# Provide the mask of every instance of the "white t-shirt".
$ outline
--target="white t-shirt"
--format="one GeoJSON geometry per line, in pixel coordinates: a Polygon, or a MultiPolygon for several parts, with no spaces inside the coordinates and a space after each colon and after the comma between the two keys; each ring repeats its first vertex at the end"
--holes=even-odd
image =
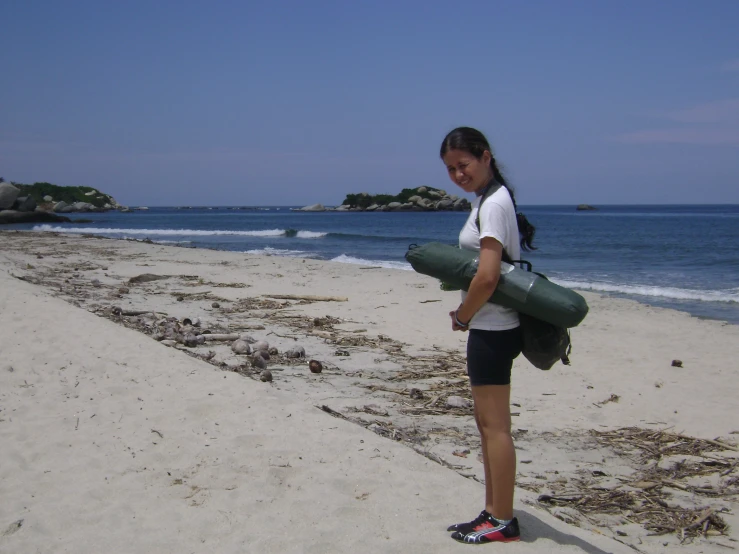
{"type": "MultiPolygon", "coordinates": [[[[459,246],[464,249],[480,251],[480,238],[492,237],[502,244],[506,251],[513,260],[520,260],[520,249],[519,234],[514,206],[509,193],[505,187],[501,186],[484,200],[480,213],[480,228],[479,233],[476,222],[481,197],[477,197],[472,203],[471,212],[460,233],[459,240],[459,246]]],[[[474,329],[489,330],[508,330],[519,326],[518,312],[487,301],[472,318],[469,327],[474,329]]],[[[462,290],[462,301],[467,293],[462,290]]]]}

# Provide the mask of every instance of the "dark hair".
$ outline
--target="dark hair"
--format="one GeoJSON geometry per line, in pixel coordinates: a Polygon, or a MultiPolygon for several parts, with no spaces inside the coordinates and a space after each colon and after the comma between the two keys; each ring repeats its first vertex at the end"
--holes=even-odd
{"type": "Polygon", "coordinates": [[[444,157],[449,150],[460,150],[468,153],[480,160],[487,149],[491,154],[490,167],[495,181],[507,189],[512,200],[516,214],[517,224],[520,236],[520,245],[523,250],[528,251],[537,249],[532,244],[535,233],[535,227],[531,225],[523,213],[518,212],[514,191],[500,171],[487,139],[480,131],[469,127],[459,127],[448,133],[441,144],[440,157],[444,157]]]}

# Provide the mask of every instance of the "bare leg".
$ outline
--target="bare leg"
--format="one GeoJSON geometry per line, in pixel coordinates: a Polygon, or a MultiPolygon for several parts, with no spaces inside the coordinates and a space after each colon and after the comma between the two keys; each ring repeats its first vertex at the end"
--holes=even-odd
{"type": "Polygon", "coordinates": [[[511,432],[510,399],[510,385],[486,385],[472,387],[472,395],[474,400],[476,419],[481,432],[486,481],[486,510],[497,518],[510,520],[513,516],[513,504],[516,467],[516,457],[511,432]]]}
{"type": "Polygon", "coordinates": [[[487,444],[480,419],[478,413],[477,402],[474,406],[475,417],[481,440],[481,450],[483,458],[485,486],[485,510],[489,512],[493,504],[493,481],[490,469],[490,465],[487,448],[487,444]]]}

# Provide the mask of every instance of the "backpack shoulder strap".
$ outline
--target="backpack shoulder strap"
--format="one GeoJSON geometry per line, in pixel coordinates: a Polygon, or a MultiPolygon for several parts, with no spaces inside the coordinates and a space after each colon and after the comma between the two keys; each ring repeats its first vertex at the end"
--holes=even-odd
{"type": "MultiPolygon", "coordinates": [[[[491,195],[499,189],[501,185],[495,182],[496,181],[492,181],[486,188],[481,197],[480,201],[478,205],[475,223],[479,233],[481,229],[480,224],[480,211],[485,200],[491,195]]],[[[513,260],[511,258],[508,254],[504,246],[502,253],[502,261],[507,262],[505,263],[513,264],[513,260]]]]}

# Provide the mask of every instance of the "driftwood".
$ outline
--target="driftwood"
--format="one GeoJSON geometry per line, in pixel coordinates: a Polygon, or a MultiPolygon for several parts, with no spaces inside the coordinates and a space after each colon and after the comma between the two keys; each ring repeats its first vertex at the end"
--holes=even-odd
{"type": "Polygon", "coordinates": [[[265,294],[261,296],[270,298],[286,300],[291,300],[322,301],[328,302],[332,301],[339,302],[344,302],[348,301],[348,297],[328,296],[304,295],[280,294],[265,294]]]}

